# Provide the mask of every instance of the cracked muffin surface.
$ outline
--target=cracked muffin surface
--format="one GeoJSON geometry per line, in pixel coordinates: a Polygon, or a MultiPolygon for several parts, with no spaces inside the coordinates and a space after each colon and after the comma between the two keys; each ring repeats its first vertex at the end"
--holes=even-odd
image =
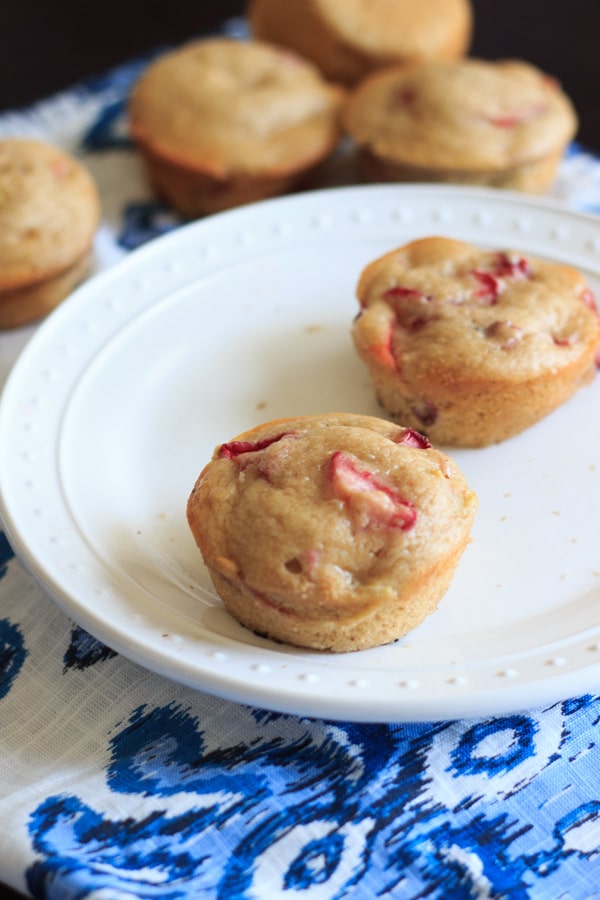
{"type": "Polygon", "coordinates": [[[407,69],[389,68],[366,79],[352,92],[345,106],[344,125],[359,150],[362,169],[367,179],[438,181],[479,184],[540,193],[548,188],[555,176],[558,163],[567,145],[575,135],[578,123],[574,107],[555,79],[528,63],[518,60],[488,61],[470,58],[456,61],[435,61],[407,69]]]}
{"type": "Polygon", "coordinates": [[[325,82],[317,68],[294,53],[263,42],[216,38],[193,41],[160,57],[146,69],[134,87],[129,106],[132,134],[155,190],[186,215],[195,216],[283,193],[332,154],[341,136],[339,116],[344,91],[325,82]]]}
{"type": "Polygon", "coordinates": [[[189,524],[217,591],[231,614],[253,632],[299,646],[338,651],[361,649],[393,641],[411,630],[433,611],[448,588],[459,560],[468,542],[477,502],[457,465],[419,433],[373,417],[344,414],[330,414],[278,420],[257,427],[217,447],[211,461],[203,469],[190,496],[187,511],[189,524]]]}
{"type": "Polygon", "coordinates": [[[429,59],[450,59],[464,56],[470,45],[473,26],[473,12],[469,0],[390,0],[260,0],[248,2],[247,13],[253,34],[257,37],[293,48],[316,64],[327,78],[349,86],[354,85],[371,72],[393,63],[405,65],[419,63],[429,59]]]}
{"type": "Polygon", "coordinates": [[[600,338],[600,323],[593,296],[582,274],[570,266],[546,261],[512,250],[489,250],[444,237],[426,237],[409,243],[374,260],[364,268],[356,288],[361,311],[351,327],[355,348],[368,368],[377,397],[390,417],[425,432],[436,445],[475,447],[499,442],[526,429],[558,407],[595,376],[600,338]]]}
{"type": "Polygon", "coordinates": [[[100,221],[100,204],[97,187],[86,167],[70,154],[46,142],[28,139],[8,138],[0,141],[0,327],[15,327],[34,321],[52,310],[88,273],[91,263],[94,237],[100,221]]]}

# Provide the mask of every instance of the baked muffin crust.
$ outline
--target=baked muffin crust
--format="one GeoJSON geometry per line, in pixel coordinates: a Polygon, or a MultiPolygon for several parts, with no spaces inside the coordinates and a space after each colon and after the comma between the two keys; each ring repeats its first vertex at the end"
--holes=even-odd
{"type": "Polygon", "coordinates": [[[31,321],[55,306],[86,273],[100,214],[99,198],[95,184],[87,171],[74,157],[45,142],[23,139],[5,139],[0,141],[0,327],[11,327],[31,321]]]}
{"type": "Polygon", "coordinates": [[[432,612],[447,588],[467,542],[476,507],[476,499],[455,463],[415,432],[372,417],[335,414],[278,420],[258,427],[219,447],[197,480],[188,502],[188,521],[217,590],[231,614],[253,631],[300,646],[339,651],[359,649],[395,640],[432,612]]]}
{"type": "Polygon", "coordinates": [[[345,106],[344,125],[354,141],[365,152],[366,173],[391,179],[426,178],[440,180],[489,183],[508,186],[524,167],[540,166],[537,180],[530,175],[530,182],[511,185],[527,190],[543,190],[550,182],[543,163],[551,160],[550,177],[554,175],[556,164],[566,146],[576,133],[577,117],[572,104],[553,79],[529,64],[516,60],[488,62],[475,58],[450,62],[433,62],[406,70],[391,68],[367,78],[353,93],[345,106]]]}
{"type": "Polygon", "coordinates": [[[159,58],[146,71],[135,86],[129,103],[132,135],[149,166],[150,178],[175,206],[193,214],[195,205],[192,197],[190,210],[185,208],[185,190],[195,191],[197,178],[206,195],[199,195],[198,213],[237,204],[236,185],[241,186],[241,200],[247,200],[244,190],[257,186],[256,199],[283,191],[291,180],[324,160],[336,147],[341,135],[339,115],[343,94],[340,89],[325,83],[316,67],[295,54],[261,42],[217,38],[192,42],[159,58]],[[172,178],[182,180],[182,187],[172,190],[172,178]]]}
{"type": "Polygon", "coordinates": [[[322,18],[341,38],[346,45],[353,46],[367,55],[387,61],[402,57],[403,61],[420,61],[433,57],[453,57],[465,53],[472,25],[472,13],[470,5],[462,0],[422,0],[418,4],[401,0],[314,0],[314,6],[322,18]]]}
{"type": "Polygon", "coordinates": [[[421,0],[420,4],[407,0],[284,0],[253,0],[248,5],[247,14],[255,36],[293,48],[317,64],[326,77],[347,85],[355,84],[368,73],[391,63],[410,64],[433,58],[456,58],[464,55],[470,43],[472,30],[472,10],[468,0],[421,0]]]}
{"type": "Polygon", "coordinates": [[[55,147],[38,141],[19,139],[5,139],[0,141],[0,283],[3,289],[21,286],[62,270],[89,251],[98,222],[99,212],[97,189],[87,171],[74,158],[55,147]]]}
{"type": "Polygon", "coordinates": [[[373,261],[364,270],[356,287],[361,310],[351,329],[355,347],[369,369],[377,396],[390,416],[426,432],[437,445],[482,446],[506,439],[543,418],[594,377],[600,334],[600,324],[593,297],[583,276],[571,267],[526,256],[516,251],[483,250],[470,244],[442,237],[428,237],[409,243],[373,261]]]}

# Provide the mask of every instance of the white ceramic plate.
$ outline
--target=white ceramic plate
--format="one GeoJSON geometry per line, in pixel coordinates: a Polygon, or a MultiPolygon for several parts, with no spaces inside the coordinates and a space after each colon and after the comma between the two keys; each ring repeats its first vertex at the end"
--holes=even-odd
{"type": "Polygon", "coordinates": [[[257,638],[231,620],[215,595],[185,522],[186,501],[198,473],[218,443],[259,422],[280,416],[343,410],[379,415],[365,370],[352,349],[348,329],[357,309],[353,291],[361,268],[375,256],[419,235],[441,234],[566,261],[582,269],[600,295],[600,221],[537,201],[501,192],[427,186],[338,188],[275,200],[196,222],[146,246],[81,288],[45,322],[22,353],[7,384],[0,409],[0,509],[14,549],[50,595],[81,626],[132,660],[185,684],[238,701],[299,714],[365,721],[422,720],[503,713],[600,688],[600,379],[543,422],[514,439],[485,450],[452,452],[481,500],[472,542],[438,611],[402,642],[353,655],[306,652],[257,638]]]}

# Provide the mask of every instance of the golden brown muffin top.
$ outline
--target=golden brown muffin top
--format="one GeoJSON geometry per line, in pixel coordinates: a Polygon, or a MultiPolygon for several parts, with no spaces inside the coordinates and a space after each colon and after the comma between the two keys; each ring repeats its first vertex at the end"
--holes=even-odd
{"type": "Polygon", "coordinates": [[[396,595],[400,585],[430,568],[465,539],[465,528],[470,528],[477,502],[456,464],[416,432],[373,417],[347,414],[329,414],[277,420],[258,427],[218,447],[197,481],[188,503],[188,520],[205,559],[224,576],[266,596],[282,608],[300,605],[307,616],[331,613],[339,606],[340,615],[386,598],[386,590],[396,595]]]}
{"type": "Polygon", "coordinates": [[[417,3],[412,0],[284,0],[248,0],[247,17],[255,37],[294,48],[305,57],[314,61],[327,78],[348,85],[355,84],[369,72],[393,62],[408,64],[430,59],[462,57],[468,50],[472,33],[472,10],[469,0],[423,0],[417,3]]]}
{"type": "Polygon", "coordinates": [[[371,56],[383,58],[423,59],[446,55],[447,44],[453,47],[456,31],[470,35],[472,11],[468,0],[362,0],[312,0],[316,11],[344,42],[371,56]]]}
{"type": "Polygon", "coordinates": [[[418,239],[373,261],[363,272],[356,290],[362,311],[353,328],[362,348],[368,347],[405,379],[419,382],[430,377],[439,378],[439,389],[443,394],[445,382],[451,391],[464,382],[476,383],[488,379],[518,380],[562,368],[600,343],[600,322],[593,297],[583,276],[570,266],[552,263],[509,250],[483,250],[466,243],[442,237],[418,239]]]}
{"type": "Polygon", "coordinates": [[[39,141],[16,139],[0,139],[0,290],[14,288],[47,278],[71,266],[90,250],[100,215],[98,194],[95,184],[85,168],[70,155],[55,147],[39,141]]]}
{"type": "Polygon", "coordinates": [[[132,131],[136,140],[171,160],[193,168],[197,165],[218,176],[234,171],[265,171],[294,165],[321,153],[324,145],[335,143],[338,135],[338,113],[342,98],[341,90],[328,85],[314,66],[292,53],[257,41],[247,42],[219,38],[193,42],[160,58],[148,68],[134,88],[130,106],[132,131]]]}
{"type": "Polygon", "coordinates": [[[459,61],[433,62],[408,69],[389,68],[367,78],[349,98],[344,115],[345,126],[355,141],[378,156],[415,166],[464,170],[491,170],[511,168],[561,150],[575,134],[577,126],[576,114],[569,99],[562,91],[555,80],[528,63],[516,60],[491,61],[468,59],[459,61]]]}

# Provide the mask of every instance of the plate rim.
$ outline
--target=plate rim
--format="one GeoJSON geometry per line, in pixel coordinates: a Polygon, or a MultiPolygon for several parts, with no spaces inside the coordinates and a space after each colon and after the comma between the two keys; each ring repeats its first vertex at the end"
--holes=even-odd
{"type": "MultiPolygon", "coordinates": [[[[171,248],[197,235],[251,224],[253,216],[305,208],[314,212],[334,196],[340,201],[357,202],[365,198],[384,196],[398,198],[423,197],[450,202],[456,198],[490,205],[548,212],[557,220],[557,242],[560,238],[560,225],[567,220],[588,225],[596,232],[593,251],[598,253],[595,270],[600,278],[600,220],[591,214],[571,209],[554,200],[483,188],[415,184],[411,185],[371,185],[335,187],[280,197],[232,210],[186,224],[138,248],[106,270],[95,275],[80,287],[40,325],[20,354],[7,379],[0,398],[0,520],[15,553],[46,594],[69,616],[125,657],[149,670],[196,689],[205,690],[231,700],[294,714],[360,721],[420,721],[506,713],[524,708],[522,684],[505,684],[490,704],[486,702],[488,691],[479,696],[477,690],[455,693],[449,710],[447,697],[425,700],[407,684],[400,706],[382,701],[374,708],[364,701],[365,692],[358,678],[354,691],[343,697],[324,698],[306,681],[293,696],[287,690],[284,694],[259,676],[250,689],[218,668],[218,657],[209,671],[204,667],[200,681],[189,674],[189,665],[182,664],[175,654],[149,660],[146,653],[126,641],[109,623],[98,621],[98,617],[75,598],[65,593],[64,582],[59,584],[30,545],[15,519],[3,473],[10,455],[6,438],[11,402],[32,361],[53,335],[70,322],[90,295],[101,294],[105,286],[143,268],[147,259],[168,254],[171,248]]],[[[575,673],[558,671],[538,684],[534,692],[537,703],[544,704],[582,692],[578,669],[575,673]]],[[[137,318],[141,309],[150,309],[155,302],[143,306],[119,324],[124,327],[137,318]]],[[[585,668],[594,674],[596,683],[600,685],[600,663],[594,663],[585,668]]],[[[440,231],[447,227],[441,220],[440,231]]]]}

